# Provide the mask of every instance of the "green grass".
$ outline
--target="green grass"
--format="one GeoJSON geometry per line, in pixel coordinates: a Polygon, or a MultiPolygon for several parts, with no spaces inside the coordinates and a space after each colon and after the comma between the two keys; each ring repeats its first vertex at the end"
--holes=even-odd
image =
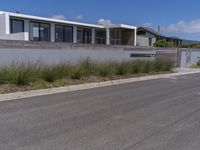
{"type": "Polygon", "coordinates": [[[167,72],[172,69],[172,63],[168,61],[159,59],[153,60],[152,61],[136,60],[120,61],[122,62],[107,60],[103,62],[98,62],[94,61],[88,58],[78,61],[75,65],[69,62],[65,62],[58,64],[54,64],[50,65],[42,63],[25,62],[23,63],[12,63],[14,64],[0,66],[0,84],[13,84],[17,86],[23,86],[30,85],[34,83],[38,83],[38,85],[40,81],[42,86],[43,81],[48,83],[53,84],[59,80],[61,81],[65,79],[76,80],[80,80],[88,78],[92,76],[109,79],[115,77],[121,76],[121,77],[125,76],[129,76],[135,75],[152,73],[167,72]]]}
{"type": "Polygon", "coordinates": [[[193,64],[192,66],[189,67],[192,68],[200,68],[200,60],[199,60],[195,63],[197,64],[193,64]]]}
{"type": "Polygon", "coordinates": [[[37,69],[37,65],[36,64],[28,63],[16,63],[18,64],[14,64],[3,66],[0,69],[0,83],[8,83],[15,84],[19,86],[25,85],[31,83],[29,82],[33,82],[36,78],[37,69]]]}

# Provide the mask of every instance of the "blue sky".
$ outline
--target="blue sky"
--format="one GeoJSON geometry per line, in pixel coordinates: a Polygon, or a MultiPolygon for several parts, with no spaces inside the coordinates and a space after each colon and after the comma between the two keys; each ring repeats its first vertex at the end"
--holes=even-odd
{"type": "Polygon", "coordinates": [[[0,0],[0,10],[5,11],[9,11],[13,12],[18,10],[22,13],[43,16],[47,17],[51,17],[64,18],[70,20],[74,20],[83,22],[96,23],[101,19],[104,19],[104,21],[115,23],[122,23],[140,26],[141,25],[149,26],[156,29],[158,25],[161,26],[161,32],[167,35],[197,40],[200,40],[200,1],[198,0],[146,0],[82,0],[0,0]]]}

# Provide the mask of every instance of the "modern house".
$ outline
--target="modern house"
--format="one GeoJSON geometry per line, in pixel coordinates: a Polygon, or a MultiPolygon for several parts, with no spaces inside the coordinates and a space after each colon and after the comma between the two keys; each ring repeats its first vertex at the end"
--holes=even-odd
{"type": "Polygon", "coordinates": [[[137,44],[135,45],[140,46],[154,46],[154,43],[159,40],[162,39],[164,39],[168,41],[168,42],[172,42],[173,44],[173,45],[177,46],[181,46],[182,44],[182,39],[180,39],[176,37],[169,37],[165,36],[160,33],[160,29],[158,27],[158,31],[154,31],[153,29],[146,27],[141,27],[137,28],[137,44]]]}
{"type": "Polygon", "coordinates": [[[32,41],[55,42],[77,43],[86,44],[96,44],[119,45],[131,45],[136,46],[137,27],[123,24],[117,25],[111,25],[107,26],[99,25],[84,23],[49,18],[34,16],[17,13],[4,12],[0,12],[0,39],[5,40],[13,40],[32,41]]]}

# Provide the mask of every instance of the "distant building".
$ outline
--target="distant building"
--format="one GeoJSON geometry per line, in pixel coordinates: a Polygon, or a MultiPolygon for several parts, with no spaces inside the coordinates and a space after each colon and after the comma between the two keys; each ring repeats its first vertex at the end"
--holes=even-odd
{"type": "Polygon", "coordinates": [[[165,39],[169,42],[173,42],[173,45],[177,46],[181,46],[182,42],[182,39],[180,39],[176,37],[168,37],[163,35],[158,31],[154,31],[153,29],[146,27],[140,27],[138,28],[137,29],[137,44],[135,45],[140,46],[154,46],[154,43],[157,41],[161,39],[165,39]]]}
{"type": "Polygon", "coordinates": [[[18,12],[14,13],[6,12],[0,12],[0,39],[5,40],[14,40],[31,41],[54,42],[70,43],[93,44],[119,45],[129,45],[136,46],[137,27],[123,24],[115,25],[110,25],[106,26],[84,23],[48,18],[21,14],[18,12]]]}

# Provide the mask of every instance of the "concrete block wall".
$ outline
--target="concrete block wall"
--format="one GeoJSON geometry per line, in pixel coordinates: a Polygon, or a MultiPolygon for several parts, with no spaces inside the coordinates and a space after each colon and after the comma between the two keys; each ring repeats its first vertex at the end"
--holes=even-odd
{"type": "Polygon", "coordinates": [[[164,48],[142,47],[129,46],[111,45],[103,45],[83,44],[79,44],[57,43],[46,42],[26,41],[20,41],[4,40],[0,40],[0,63],[6,62],[8,61],[10,62],[14,60],[24,60],[25,58],[29,60],[45,59],[48,62],[58,62],[58,61],[67,59],[68,60],[76,60],[80,58],[87,57],[91,57],[98,60],[113,59],[117,60],[136,59],[156,59],[154,58],[130,58],[131,54],[156,54],[156,57],[161,58],[168,59],[172,60],[176,65],[178,61],[177,58],[177,50],[174,48],[168,49],[164,48]]]}

